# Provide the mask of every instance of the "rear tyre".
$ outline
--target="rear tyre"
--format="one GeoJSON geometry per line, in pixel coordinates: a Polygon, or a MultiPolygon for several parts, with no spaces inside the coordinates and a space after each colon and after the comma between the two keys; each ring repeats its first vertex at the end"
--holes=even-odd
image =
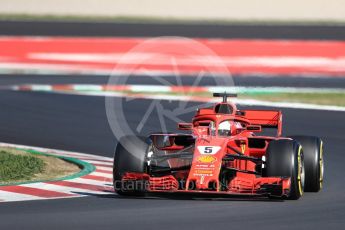
{"type": "Polygon", "coordinates": [[[130,185],[123,182],[122,179],[123,175],[127,172],[140,173],[146,173],[146,162],[145,162],[148,145],[142,138],[134,136],[125,136],[121,138],[116,147],[114,158],[113,173],[113,183],[115,192],[121,195],[126,195],[141,196],[145,194],[145,186],[139,182],[141,181],[130,184],[130,185]]]}
{"type": "Polygon", "coordinates": [[[303,154],[301,146],[297,142],[290,140],[285,139],[283,140],[275,140],[270,142],[267,150],[266,157],[266,175],[269,177],[291,177],[291,183],[290,192],[287,199],[297,200],[303,195],[304,187],[304,171],[303,154]]]}
{"type": "Polygon", "coordinates": [[[324,171],[323,148],[323,143],[321,139],[317,137],[307,136],[291,136],[291,138],[298,142],[302,145],[304,157],[305,171],[305,183],[304,192],[318,192],[322,188],[324,171]]]}

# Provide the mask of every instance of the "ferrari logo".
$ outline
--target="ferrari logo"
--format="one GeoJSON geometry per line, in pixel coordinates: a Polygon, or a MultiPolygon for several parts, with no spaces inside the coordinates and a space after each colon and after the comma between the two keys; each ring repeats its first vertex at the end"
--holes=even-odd
{"type": "Polygon", "coordinates": [[[198,159],[196,159],[200,162],[205,163],[212,163],[216,161],[217,159],[217,158],[210,155],[206,155],[198,157],[198,159]]]}

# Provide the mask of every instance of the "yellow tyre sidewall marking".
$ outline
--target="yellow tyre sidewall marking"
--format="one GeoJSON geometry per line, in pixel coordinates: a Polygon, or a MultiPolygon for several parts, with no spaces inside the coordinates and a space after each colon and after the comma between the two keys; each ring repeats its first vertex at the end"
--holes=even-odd
{"type": "Polygon", "coordinates": [[[320,174],[319,176],[320,190],[323,186],[324,167],[323,156],[323,141],[321,141],[320,148],[319,166],[319,174],[320,174]]]}
{"type": "Polygon", "coordinates": [[[301,176],[302,172],[302,166],[301,151],[302,150],[301,146],[299,146],[298,155],[298,176],[297,174],[298,186],[299,192],[302,196],[303,193],[302,184],[301,176]]]}

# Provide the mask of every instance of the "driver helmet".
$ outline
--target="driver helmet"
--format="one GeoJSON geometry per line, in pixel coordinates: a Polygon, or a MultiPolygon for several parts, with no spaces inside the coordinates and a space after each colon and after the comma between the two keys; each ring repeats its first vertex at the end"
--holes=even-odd
{"type": "Polygon", "coordinates": [[[218,135],[221,136],[230,136],[231,132],[231,125],[230,121],[224,121],[220,123],[218,127],[218,135]]]}
{"type": "Polygon", "coordinates": [[[216,129],[215,124],[212,120],[209,125],[209,135],[214,136],[216,135],[216,129]]]}

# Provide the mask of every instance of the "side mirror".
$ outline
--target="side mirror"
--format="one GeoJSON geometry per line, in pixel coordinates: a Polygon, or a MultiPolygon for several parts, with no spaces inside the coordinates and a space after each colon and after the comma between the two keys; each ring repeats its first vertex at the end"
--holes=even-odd
{"type": "Polygon", "coordinates": [[[246,128],[247,131],[254,132],[261,132],[262,131],[262,127],[259,125],[247,125],[246,128]]]}
{"type": "Polygon", "coordinates": [[[178,129],[181,130],[192,130],[193,126],[193,124],[191,123],[178,123],[178,129]]]}

